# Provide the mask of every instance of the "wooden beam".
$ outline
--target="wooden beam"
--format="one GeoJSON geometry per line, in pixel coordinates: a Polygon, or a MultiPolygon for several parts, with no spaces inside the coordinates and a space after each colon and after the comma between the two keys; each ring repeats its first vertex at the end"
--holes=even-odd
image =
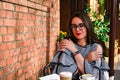
{"type": "Polygon", "coordinates": [[[109,60],[110,72],[110,76],[113,76],[114,74],[114,44],[115,38],[116,34],[115,36],[116,28],[116,24],[117,20],[116,22],[117,9],[116,11],[117,7],[116,9],[117,5],[117,0],[110,0],[110,10],[111,8],[110,17],[110,41],[109,45],[110,43],[109,52],[109,60]]]}

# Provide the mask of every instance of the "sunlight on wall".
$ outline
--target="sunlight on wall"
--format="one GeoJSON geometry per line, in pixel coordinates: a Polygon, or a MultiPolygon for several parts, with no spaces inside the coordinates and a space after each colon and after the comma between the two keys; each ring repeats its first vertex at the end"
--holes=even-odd
{"type": "Polygon", "coordinates": [[[98,12],[98,6],[99,8],[98,0],[90,0],[90,5],[91,9],[94,9],[92,10],[98,12]]]}

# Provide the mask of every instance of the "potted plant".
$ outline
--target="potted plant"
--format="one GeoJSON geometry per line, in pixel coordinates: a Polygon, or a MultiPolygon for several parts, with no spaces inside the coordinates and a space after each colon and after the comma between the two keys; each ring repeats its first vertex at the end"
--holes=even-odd
{"type": "Polygon", "coordinates": [[[110,23],[110,18],[107,16],[106,11],[106,9],[103,14],[98,13],[95,11],[91,9],[93,8],[90,8],[87,4],[87,7],[84,12],[89,15],[90,18],[94,27],[94,31],[96,34],[98,39],[105,43],[106,42],[110,41],[109,40],[109,36],[108,34],[110,31],[109,25],[110,23]]]}
{"type": "MultiPolygon", "coordinates": [[[[84,11],[87,15],[88,13],[88,15],[90,18],[94,27],[94,31],[96,34],[98,39],[102,41],[102,42],[106,44],[107,43],[109,43],[109,35],[108,34],[110,31],[109,24],[110,26],[110,19],[107,15],[106,11],[105,9],[103,14],[102,14],[95,11],[91,8],[90,7],[87,3],[87,7],[84,11]]],[[[108,45],[105,45],[105,48],[108,49],[108,45]]],[[[108,56],[108,53],[106,53],[105,56],[108,56]]]]}
{"type": "MultiPolygon", "coordinates": [[[[96,34],[98,39],[102,41],[104,44],[105,42],[105,51],[106,51],[104,55],[105,56],[109,56],[109,35],[108,34],[110,31],[109,24],[110,26],[110,18],[107,16],[106,11],[105,9],[103,14],[99,13],[95,12],[97,11],[92,10],[92,8],[90,8],[90,7],[87,3],[87,7],[84,11],[85,13],[89,15],[89,16],[92,21],[92,23],[94,27],[94,31],[96,34]]],[[[116,56],[118,52],[118,39],[115,39],[114,51],[114,55],[116,56]]]]}

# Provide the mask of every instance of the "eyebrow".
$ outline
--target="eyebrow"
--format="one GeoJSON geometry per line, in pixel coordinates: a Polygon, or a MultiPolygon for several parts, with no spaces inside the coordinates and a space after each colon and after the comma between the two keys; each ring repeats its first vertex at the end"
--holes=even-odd
{"type": "Polygon", "coordinates": [[[77,25],[84,24],[86,23],[81,23],[77,24],[70,24],[73,25],[77,25]]]}

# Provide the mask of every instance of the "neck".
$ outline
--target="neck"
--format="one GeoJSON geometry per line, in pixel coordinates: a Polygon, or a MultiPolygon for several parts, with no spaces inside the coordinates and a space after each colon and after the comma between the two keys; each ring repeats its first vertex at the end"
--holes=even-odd
{"type": "Polygon", "coordinates": [[[79,40],[77,43],[81,46],[86,46],[87,44],[85,40],[79,40]]]}

